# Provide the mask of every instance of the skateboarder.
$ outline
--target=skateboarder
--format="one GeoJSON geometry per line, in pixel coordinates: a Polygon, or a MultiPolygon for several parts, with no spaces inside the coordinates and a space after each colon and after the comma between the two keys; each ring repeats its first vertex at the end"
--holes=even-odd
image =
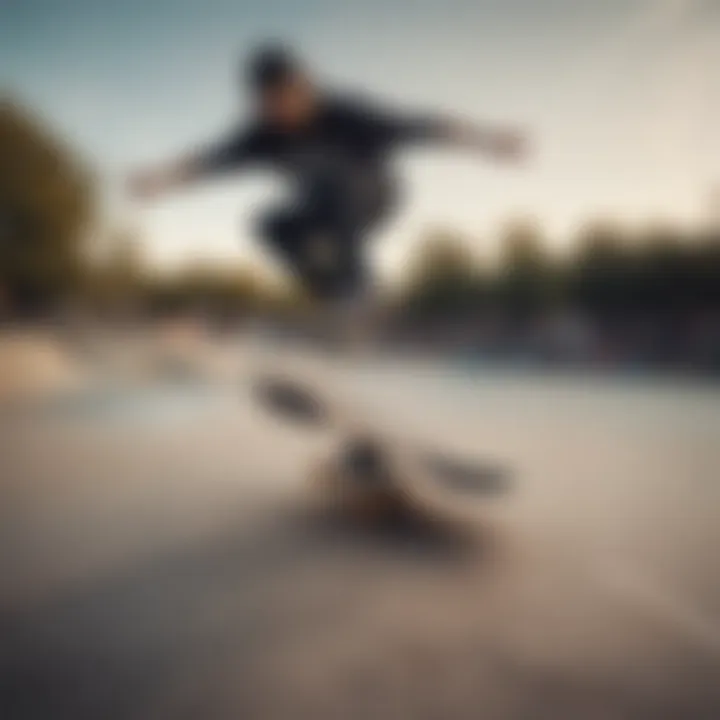
{"type": "MultiPolygon", "coordinates": [[[[243,80],[251,93],[255,116],[221,142],[161,167],[132,175],[129,188],[137,197],[148,198],[212,175],[260,166],[275,168],[285,174],[293,185],[292,203],[266,212],[258,220],[258,234],[271,252],[342,325],[338,338],[346,349],[363,348],[374,325],[371,280],[367,265],[366,239],[395,208],[396,190],[389,167],[393,150],[414,143],[438,143],[481,152],[497,160],[514,161],[523,157],[523,138],[511,129],[482,127],[435,115],[404,114],[383,109],[364,99],[344,96],[322,89],[302,63],[283,47],[271,46],[256,51],[243,69],[243,80]]],[[[370,487],[380,478],[380,485],[395,494],[401,484],[388,483],[387,461],[400,455],[373,433],[338,423],[344,441],[338,466],[370,487]]],[[[271,376],[262,376],[255,386],[286,412],[312,415],[321,405],[296,382],[271,376]]]]}
{"type": "Polygon", "coordinates": [[[151,198],[169,190],[215,175],[264,165],[282,172],[293,185],[292,203],[266,212],[258,219],[258,234],[270,251],[299,280],[307,291],[327,305],[358,306],[367,305],[370,280],[367,264],[366,241],[373,230],[391,213],[396,203],[396,187],[388,167],[394,149],[414,143],[439,143],[477,151],[499,161],[518,161],[523,155],[524,139],[512,129],[484,127],[433,115],[409,115],[386,110],[364,99],[342,95],[322,89],[304,65],[288,50],[279,46],[267,46],[257,50],[243,67],[242,80],[250,93],[254,109],[254,117],[222,141],[162,167],[141,171],[131,176],[129,186],[135,197],[151,198]]]}

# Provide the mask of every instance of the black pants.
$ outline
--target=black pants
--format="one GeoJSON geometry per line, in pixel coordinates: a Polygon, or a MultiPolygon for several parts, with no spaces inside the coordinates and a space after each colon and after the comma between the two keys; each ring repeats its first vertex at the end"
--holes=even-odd
{"type": "Polygon", "coordinates": [[[311,295],[320,300],[331,300],[349,298],[362,294],[367,290],[370,279],[365,247],[369,234],[385,216],[391,205],[391,194],[378,186],[375,190],[372,203],[360,202],[365,198],[351,193],[317,192],[309,199],[296,205],[270,211],[261,218],[260,235],[270,250],[300,282],[311,295]]]}

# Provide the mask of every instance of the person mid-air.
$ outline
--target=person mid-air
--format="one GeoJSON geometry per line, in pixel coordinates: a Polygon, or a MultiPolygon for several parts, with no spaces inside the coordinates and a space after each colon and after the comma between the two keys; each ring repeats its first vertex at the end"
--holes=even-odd
{"type": "Polygon", "coordinates": [[[149,198],[168,190],[219,173],[267,166],[287,175],[293,186],[292,202],[263,214],[258,223],[259,235],[272,253],[292,272],[311,295],[324,302],[345,301],[365,297],[371,279],[366,260],[366,237],[395,207],[396,187],[388,168],[394,149],[416,143],[438,143],[479,151],[496,160],[517,161],[524,153],[524,138],[512,129],[482,127],[443,117],[397,113],[360,98],[323,90],[292,52],[278,46],[267,46],[255,52],[243,69],[243,80],[249,87],[255,109],[253,118],[219,143],[164,166],[135,173],[130,177],[129,188],[136,197],[149,198]]]}

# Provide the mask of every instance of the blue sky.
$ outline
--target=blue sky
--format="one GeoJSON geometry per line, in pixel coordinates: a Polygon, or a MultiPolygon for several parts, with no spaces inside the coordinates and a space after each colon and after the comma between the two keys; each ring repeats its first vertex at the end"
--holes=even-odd
{"type": "Polygon", "coordinates": [[[255,206],[279,192],[271,178],[236,178],[180,194],[148,209],[123,203],[118,190],[123,173],[134,165],[167,158],[224,131],[244,109],[233,84],[239,57],[258,40],[272,36],[294,43],[328,81],[374,91],[380,98],[405,107],[452,111],[483,120],[519,122],[531,131],[537,154],[526,170],[506,170],[452,152],[422,151],[399,158],[398,171],[407,184],[407,203],[379,245],[379,259],[389,268],[403,261],[419,234],[428,227],[452,226],[474,237],[479,252],[493,252],[494,231],[508,216],[536,215],[561,244],[579,221],[607,215],[634,223],[656,219],[690,221],[702,214],[708,191],[720,181],[720,2],[711,0],[223,0],[0,0],[0,86],[41,113],[82,151],[98,170],[111,204],[143,232],[150,256],[165,264],[191,257],[259,258],[245,219],[255,206]]]}

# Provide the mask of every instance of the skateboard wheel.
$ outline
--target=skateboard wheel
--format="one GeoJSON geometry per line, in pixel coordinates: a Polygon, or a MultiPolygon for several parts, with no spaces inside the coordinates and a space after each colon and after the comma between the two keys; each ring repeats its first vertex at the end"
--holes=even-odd
{"type": "Polygon", "coordinates": [[[387,484],[380,484],[377,463],[379,459],[375,450],[367,453],[368,447],[353,447],[350,457],[345,451],[319,462],[311,476],[312,490],[320,495],[323,505],[363,520],[372,521],[381,521],[390,517],[401,511],[402,503],[395,489],[387,484]]]}
{"type": "Polygon", "coordinates": [[[340,460],[340,471],[348,475],[348,479],[352,479],[357,483],[372,487],[376,487],[383,484],[387,484],[388,469],[386,459],[379,444],[367,439],[351,440],[341,451],[340,460]]]}

